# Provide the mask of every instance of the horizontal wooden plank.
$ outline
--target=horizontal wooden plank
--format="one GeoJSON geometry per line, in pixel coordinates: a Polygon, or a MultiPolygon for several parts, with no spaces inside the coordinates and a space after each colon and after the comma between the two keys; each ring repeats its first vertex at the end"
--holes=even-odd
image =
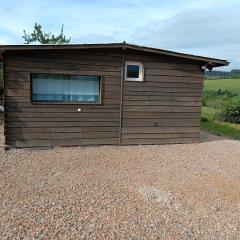
{"type": "Polygon", "coordinates": [[[5,90],[5,95],[8,97],[13,96],[17,96],[24,97],[29,99],[30,97],[30,91],[31,90],[27,89],[28,90],[20,88],[10,89],[9,88],[5,90]]]}
{"type": "Polygon", "coordinates": [[[97,65],[89,64],[73,63],[53,63],[26,61],[6,61],[6,69],[12,68],[16,69],[20,68],[29,69],[58,69],[75,70],[80,69],[78,70],[84,71],[88,71],[111,72],[117,72],[121,71],[121,66],[112,66],[107,64],[97,65]]]}
{"type": "Polygon", "coordinates": [[[152,101],[125,101],[127,100],[123,101],[123,105],[127,106],[194,106],[202,106],[202,102],[200,101],[194,102],[174,101],[156,101],[158,100],[152,101]]]}
{"type": "Polygon", "coordinates": [[[165,93],[163,92],[175,93],[173,92],[180,93],[189,93],[187,92],[194,93],[202,93],[202,88],[181,88],[167,87],[145,87],[141,86],[137,87],[132,87],[124,86],[124,92],[156,92],[160,92],[165,93]]]}
{"type": "Polygon", "coordinates": [[[191,119],[186,118],[182,119],[123,119],[122,122],[122,126],[125,127],[134,127],[134,126],[138,127],[157,126],[155,127],[162,126],[169,126],[167,127],[174,126],[199,126],[200,124],[200,120],[195,118],[196,119],[191,119]]]}
{"type": "Polygon", "coordinates": [[[173,118],[174,119],[181,119],[187,118],[195,119],[193,118],[200,119],[201,114],[200,112],[196,113],[192,113],[178,112],[177,113],[173,112],[147,112],[149,113],[141,112],[123,112],[122,117],[123,115],[123,119],[142,119],[142,118],[146,119],[150,118],[155,119],[162,119],[160,118],[167,119],[165,118],[169,119],[173,118]]]}
{"type": "Polygon", "coordinates": [[[152,133],[156,134],[158,133],[162,134],[163,133],[196,133],[200,132],[200,127],[189,127],[191,126],[183,127],[176,127],[172,126],[170,127],[123,127],[122,130],[122,134],[138,134],[147,133],[151,134],[152,133]]]}
{"type": "Polygon", "coordinates": [[[79,139],[83,138],[92,139],[96,139],[103,138],[101,139],[108,138],[117,138],[119,135],[119,133],[115,131],[111,132],[85,132],[65,133],[59,133],[51,132],[45,133],[47,132],[37,133],[7,133],[7,138],[9,141],[14,140],[43,140],[68,139],[79,139]]]}
{"type": "MultiPolygon", "coordinates": [[[[34,103],[26,102],[27,103],[21,102],[16,102],[16,105],[14,101],[10,102],[9,103],[10,97],[5,99],[7,99],[6,105],[7,109],[7,110],[12,107],[19,108],[19,109],[23,108],[23,109],[27,108],[31,108],[36,109],[36,112],[38,111],[37,109],[42,109],[40,108],[48,109],[52,109],[52,111],[60,112],[63,111],[63,113],[66,109],[67,113],[70,109],[70,112],[78,112],[78,108],[81,107],[82,111],[82,112],[89,109],[112,109],[116,108],[119,109],[119,104],[95,104],[67,103],[50,103],[32,102],[34,103]]],[[[11,97],[11,100],[12,100],[17,97],[11,97]]]]}
{"type": "Polygon", "coordinates": [[[202,101],[202,97],[196,96],[150,96],[132,96],[124,95],[123,98],[124,101],[130,100],[143,101],[169,101],[184,102],[188,101],[191,102],[195,102],[202,101]]]}
{"type": "Polygon", "coordinates": [[[200,141],[199,138],[189,138],[185,137],[187,138],[171,138],[161,139],[163,138],[153,139],[144,138],[138,139],[122,139],[122,144],[125,145],[143,145],[150,144],[154,145],[167,144],[176,144],[197,143],[200,141]]]}
{"type": "Polygon", "coordinates": [[[96,115],[95,117],[85,118],[77,117],[73,118],[63,117],[6,117],[6,122],[28,122],[119,122],[119,117],[99,117],[96,115]]]}
{"type": "Polygon", "coordinates": [[[178,70],[170,69],[172,70],[166,69],[167,70],[152,68],[144,68],[146,76],[149,75],[156,76],[160,75],[161,76],[180,76],[199,77],[203,77],[204,75],[204,73],[199,70],[199,71],[189,71],[182,69],[183,70],[178,70]]]}
{"type": "Polygon", "coordinates": [[[8,141],[7,139],[6,144],[7,145],[11,147],[18,148],[27,148],[38,147],[38,148],[45,147],[49,147],[50,149],[51,145],[52,147],[51,140],[26,140],[28,141],[20,140],[22,141],[16,140],[18,141],[14,140],[8,141]]]}
{"type": "Polygon", "coordinates": [[[8,106],[6,110],[5,110],[7,113],[12,112],[26,112],[47,113],[74,113],[78,112],[76,108],[81,107],[83,113],[104,113],[119,112],[119,107],[110,105],[108,109],[107,105],[106,104],[104,108],[100,106],[99,107],[99,108],[94,107],[90,107],[81,105],[77,105],[74,107],[66,106],[68,105],[59,107],[50,105],[48,106],[45,105],[37,107],[37,105],[35,106],[36,105],[29,107],[18,107],[20,106],[10,107],[8,106]]]}
{"type": "Polygon", "coordinates": [[[169,96],[174,97],[179,96],[184,97],[188,96],[189,97],[194,96],[198,97],[202,97],[202,92],[190,92],[192,91],[186,92],[181,92],[183,91],[175,92],[166,92],[165,89],[163,93],[163,91],[126,91],[125,89],[124,94],[126,96],[169,96]]]}
{"type": "Polygon", "coordinates": [[[100,138],[101,139],[65,139],[45,140],[29,140],[15,141],[9,140],[11,141],[7,141],[7,145],[17,148],[23,148],[42,147],[48,147],[67,146],[71,146],[90,145],[117,145],[119,141],[119,139],[117,138],[108,138],[104,139],[100,138]]]}
{"type": "Polygon", "coordinates": [[[69,118],[69,119],[76,118],[83,118],[81,119],[88,118],[93,118],[93,119],[97,117],[98,118],[119,118],[120,114],[119,112],[107,113],[98,113],[97,115],[94,113],[77,112],[75,113],[48,113],[44,112],[40,113],[32,112],[10,112],[6,113],[6,115],[7,118],[16,118],[20,117],[31,118],[69,118]]]}
{"type": "Polygon", "coordinates": [[[155,68],[160,70],[165,69],[167,69],[172,70],[170,69],[179,70],[190,70],[201,71],[201,66],[198,64],[194,64],[190,63],[186,64],[179,61],[177,63],[171,62],[162,62],[166,59],[162,58],[164,59],[160,62],[161,61],[144,61],[144,67],[147,68],[155,68]]]}
{"type": "Polygon", "coordinates": [[[18,79],[14,80],[10,80],[6,78],[5,84],[5,88],[8,89],[13,89],[11,88],[16,89],[18,88],[23,89],[30,90],[30,81],[26,79],[27,80],[21,81],[16,80],[18,79]]]}
{"type": "Polygon", "coordinates": [[[176,82],[156,82],[158,81],[152,82],[148,81],[138,82],[130,81],[126,81],[125,80],[124,85],[125,88],[130,87],[137,87],[135,88],[144,87],[152,87],[171,88],[198,88],[196,89],[202,88],[202,83],[194,83],[176,82]]]}
{"type": "Polygon", "coordinates": [[[110,122],[105,121],[103,122],[70,122],[72,121],[66,122],[21,122],[17,121],[15,122],[7,122],[8,127],[75,127],[73,126],[84,127],[92,126],[99,127],[110,127],[119,126],[119,122],[116,121],[112,122],[108,121],[110,122]]]}
{"type": "Polygon", "coordinates": [[[64,74],[68,74],[87,75],[108,76],[112,76],[119,77],[120,75],[120,71],[111,71],[111,69],[107,70],[109,71],[97,70],[85,70],[77,69],[59,68],[46,68],[30,67],[26,68],[20,67],[12,67],[8,66],[7,68],[6,66],[6,72],[13,72],[11,71],[18,72],[24,72],[41,73],[64,74]]]}
{"type": "MultiPolygon", "coordinates": [[[[133,105],[138,106],[143,105],[156,106],[154,105],[163,106],[201,106],[201,102],[200,100],[196,101],[181,101],[161,100],[149,100],[145,99],[147,100],[123,100],[123,105],[133,105]]],[[[29,107],[35,107],[39,106],[39,104],[37,105],[31,104],[29,98],[25,97],[10,97],[12,98],[7,98],[8,103],[13,103],[17,103],[17,105],[13,104],[14,106],[29,107]],[[22,103],[27,103],[25,104],[20,104],[22,103]]],[[[101,104],[105,106],[110,105],[120,105],[120,99],[103,99],[101,104]]],[[[87,107],[88,107],[88,105],[79,103],[75,105],[83,105],[87,107]]],[[[50,106],[51,104],[52,103],[44,104],[42,105],[46,105],[50,106]]],[[[12,106],[13,105],[9,104],[5,106],[12,106]]],[[[62,106],[64,104],[58,103],[62,106]]],[[[53,105],[57,105],[55,104],[53,103],[53,105]]]]}
{"type": "Polygon", "coordinates": [[[39,51],[32,50],[24,51],[18,52],[20,51],[14,51],[8,52],[6,57],[13,60],[17,57],[21,58],[27,58],[27,57],[31,59],[35,57],[50,58],[57,59],[55,58],[63,59],[63,57],[62,56],[73,59],[88,58],[90,57],[95,58],[97,57],[98,59],[101,58],[108,56],[110,61],[111,59],[120,59],[121,57],[121,49],[71,49],[63,50],[65,49],[60,50],[56,49],[54,51],[44,50],[37,50],[39,51]]]}
{"type": "MultiPolygon", "coordinates": [[[[172,106],[123,106],[123,111],[126,112],[147,112],[145,113],[152,112],[159,112],[166,113],[170,112],[181,113],[200,113],[201,111],[201,107],[192,107],[172,106]]],[[[38,107],[32,106],[34,107],[18,108],[8,107],[6,112],[36,112],[41,112],[45,113],[43,112],[65,113],[63,112],[70,113],[74,113],[78,112],[77,110],[77,106],[75,107],[49,107],[41,106],[43,107],[38,107]]],[[[82,112],[85,113],[95,113],[100,112],[104,113],[113,112],[119,112],[119,108],[115,106],[115,108],[107,108],[106,106],[102,107],[99,106],[99,108],[93,107],[82,107],[82,112]]]]}
{"type": "Polygon", "coordinates": [[[51,66],[55,66],[56,64],[60,65],[63,64],[67,66],[71,65],[78,66],[92,66],[96,67],[101,66],[106,67],[121,67],[121,60],[118,55],[116,59],[115,57],[112,58],[108,56],[83,56],[83,55],[78,57],[78,59],[69,57],[66,54],[66,57],[62,58],[59,57],[57,58],[47,56],[43,58],[43,57],[36,56],[30,57],[22,57],[16,56],[11,58],[7,58],[6,60],[6,64],[10,66],[23,66],[27,64],[31,65],[31,66],[35,65],[36,66],[41,66],[40,64],[48,65],[51,66]]]}
{"type": "MultiPolygon", "coordinates": [[[[136,61],[137,58],[137,61],[145,62],[148,61],[152,61],[162,63],[162,62],[173,63],[177,63],[177,60],[176,57],[172,57],[164,55],[162,55],[151,53],[146,54],[146,53],[127,49],[125,52],[125,57],[127,61],[136,61]]],[[[180,62],[182,63],[187,63],[190,61],[186,61],[184,60],[180,62]]],[[[191,63],[193,64],[192,61],[191,63]]],[[[179,62],[181,61],[178,61],[179,62]]]]}
{"type": "MultiPolygon", "coordinates": [[[[101,118],[106,117],[104,118],[113,117],[118,117],[120,116],[120,112],[107,113],[97,113],[97,115],[94,113],[79,112],[75,113],[57,113],[53,112],[48,113],[44,112],[8,112],[7,114],[6,112],[6,117],[37,117],[35,118],[42,117],[47,117],[51,118],[52,117],[56,117],[60,118],[62,117],[73,118],[77,117],[78,118],[93,118],[97,117],[101,118]]],[[[159,112],[148,112],[147,114],[143,112],[123,112],[123,118],[134,118],[132,119],[139,118],[172,118],[176,119],[181,118],[200,118],[200,112],[198,113],[175,113],[169,112],[165,113],[159,112]]]]}
{"type": "Polygon", "coordinates": [[[162,139],[179,138],[197,138],[199,137],[199,133],[159,133],[144,133],[140,134],[124,134],[122,137],[122,139],[162,139]]]}
{"type": "Polygon", "coordinates": [[[57,140],[53,140],[52,143],[53,146],[70,146],[87,145],[118,145],[119,143],[119,139],[117,138],[108,138],[102,139],[104,138],[100,138],[98,139],[71,139],[57,140]]]}
{"type": "Polygon", "coordinates": [[[144,76],[144,82],[146,82],[150,84],[167,83],[172,84],[170,83],[190,84],[203,84],[204,78],[202,77],[186,77],[168,76],[151,76],[147,75],[149,76],[144,76]]]}
{"type": "Polygon", "coordinates": [[[45,127],[14,127],[6,126],[5,131],[7,134],[24,133],[68,133],[88,132],[86,133],[95,132],[117,132],[119,131],[119,127],[96,127],[92,126],[88,127],[79,127],[75,126],[67,127],[54,127],[52,128],[47,126],[45,127]]]}
{"type": "Polygon", "coordinates": [[[14,70],[10,72],[5,71],[4,76],[5,83],[7,81],[25,81],[30,79],[30,75],[29,72],[15,72],[14,70]]]}
{"type": "Polygon", "coordinates": [[[123,106],[123,111],[126,112],[130,111],[135,112],[133,111],[140,112],[187,112],[195,112],[197,113],[201,111],[201,107],[192,107],[174,106],[123,106]]]}

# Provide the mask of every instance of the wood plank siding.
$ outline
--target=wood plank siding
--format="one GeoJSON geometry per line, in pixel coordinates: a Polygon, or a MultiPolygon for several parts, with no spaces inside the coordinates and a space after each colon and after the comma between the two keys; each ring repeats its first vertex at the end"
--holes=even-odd
{"type": "Polygon", "coordinates": [[[185,60],[163,56],[141,54],[137,54],[133,52],[128,52],[125,57],[127,61],[138,61],[143,63],[144,69],[144,81],[140,82],[124,81],[123,90],[122,137],[121,144],[158,144],[199,142],[200,120],[201,110],[202,92],[204,76],[199,63],[185,60]]]}
{"type": "Polygon", "coordinates": [[[5,136],[7,145],[13,147],[32,147],[39,148],[46,147],[79,145],[124,144],[158,144],[198,142],[199,136],[201,105],[204,74],[200,69],[202,64],[197,61],[183,59],[151,53],[145,53],[135,50],[109,49],[79,49],[75,50],[68,49],[64,50],[34,50],[12,51],[4,53],[5,123],[5,136]],[[31,103],[30,73],[57,73],[102,76],[102,104],[65,104],[31,103]],[[138,61],[143,63],[144,69],[144,82],[123,81],[125,61],[138,61]],[[82,112],[76,111],[80,107],[82,112]]]}
{"type": "Polygon", "coordinates": [[[45,147],[100,144],[119,144],[120,100],[120,84],[122,59],[120,50],[111,51],[97,50],[59,50],[54,51],[30,51],[6,53],[4,57],[5,69],[5,126],[6,144],[13,147],[45,147]],[[30,98],[30,73],[57,73],[102,76],[102,100],[101,104],[53,104],[31,103],[30,98]],[[82,112],[76,111],[80,107],[82,112]]]}

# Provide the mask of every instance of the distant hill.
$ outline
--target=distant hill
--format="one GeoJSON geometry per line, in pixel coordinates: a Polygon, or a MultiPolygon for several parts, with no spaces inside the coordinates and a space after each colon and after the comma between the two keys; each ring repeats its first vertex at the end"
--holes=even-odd
{"type": "Polygon", "coordinates": [[[216,70],[209,72],[211,71],[206,71],[205,74],[205,78],[208,79],[240,79],[240,69],[234,69],[230,71],[214,71],[216,70]]]}

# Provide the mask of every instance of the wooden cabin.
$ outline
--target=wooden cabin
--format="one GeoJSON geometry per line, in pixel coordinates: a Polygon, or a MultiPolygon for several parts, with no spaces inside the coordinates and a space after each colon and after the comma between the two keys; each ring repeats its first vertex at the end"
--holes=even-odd
{"type": "Polygon", "coordinates": [[[10,45],[0,46],[0,55],[3,60],[4,76],[4,129],[6,147],[23,148],[49,148],[57,146],[92,145],[103,145],[107,144],[120,145],[149,144],[193,143],[199,141],[200,122],[204,74],[204,70],[229,64],[226,60],[215,59],[123,43],[115,43],[113,44],[80,44],[58,45],[10,45]]]}

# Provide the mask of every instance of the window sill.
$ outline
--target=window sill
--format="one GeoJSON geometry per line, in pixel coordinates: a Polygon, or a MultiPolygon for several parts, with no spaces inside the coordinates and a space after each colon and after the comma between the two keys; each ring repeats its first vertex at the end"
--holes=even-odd
{"type": "Polygon", "coordinates": [[[132,79],[125,79],[126,82],[144,82],[144,80],[142,79],[136,79],[138,80],[132,79]]]}

